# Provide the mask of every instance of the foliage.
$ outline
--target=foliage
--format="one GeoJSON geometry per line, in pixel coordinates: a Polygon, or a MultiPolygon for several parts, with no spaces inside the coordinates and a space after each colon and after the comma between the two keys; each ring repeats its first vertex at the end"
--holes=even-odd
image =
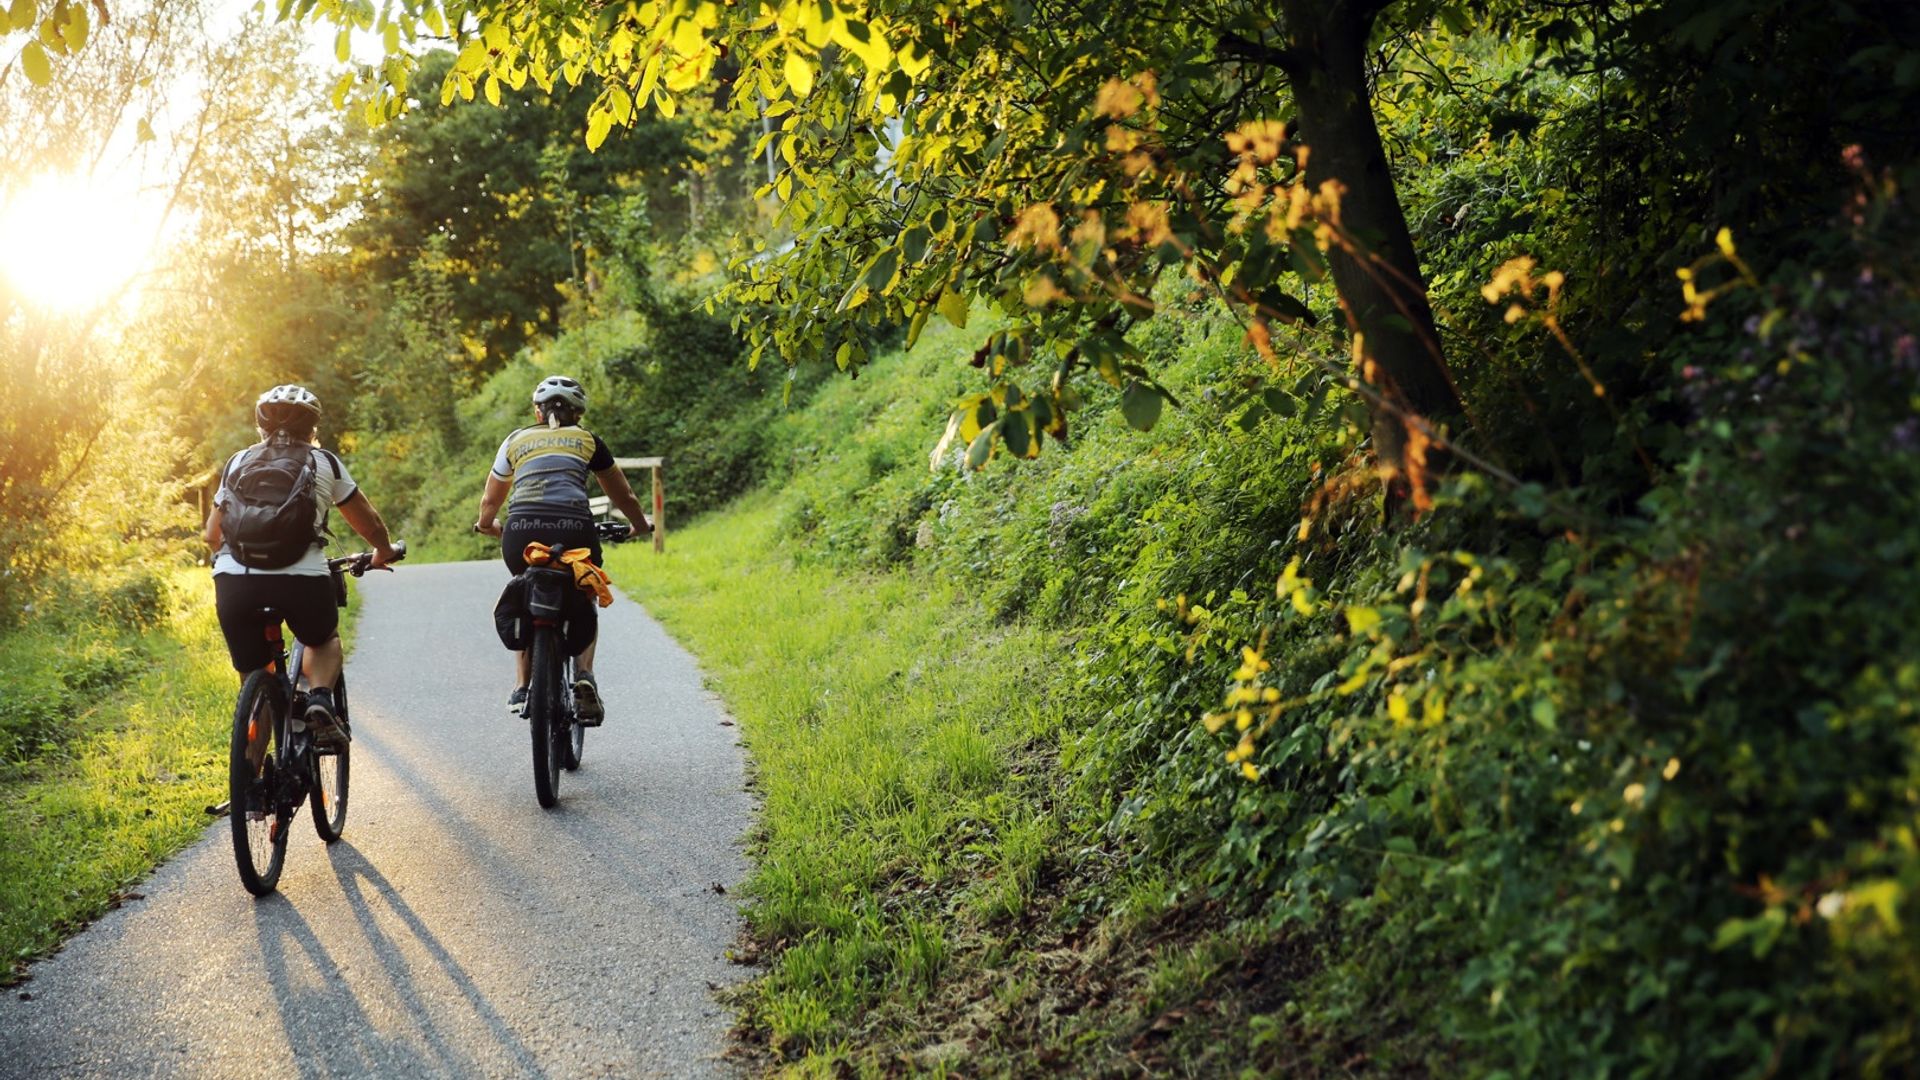
{"type": "Polygon", "coordinates": [[[206,829],[205,807],[220,800],[226,774],[225,737],[235,685],[213,614],[210,582],[201,572],[179,572],[159,580],[167,596],[155,598],[152,585],[129,581],[103,589],[107,604],[93,617],[89,596],[66,596],[33,626],[0,635],[0,850],[0,982],[12,982],[31,960],[110,907],[157,862],[198,839],[206,829]]]}

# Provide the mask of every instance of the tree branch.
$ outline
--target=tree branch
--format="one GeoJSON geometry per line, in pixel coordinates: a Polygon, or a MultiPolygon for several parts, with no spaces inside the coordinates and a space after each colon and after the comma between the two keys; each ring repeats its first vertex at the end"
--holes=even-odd
{"type": "Polygon", "coordinates": [[[1218,43],[1219,56],[1244,60],[1279,69],[1292,77],[1301,67],[1305,59],[1294,51],[1251,40],[1231,31],[1222,34],[1218,43]]]}

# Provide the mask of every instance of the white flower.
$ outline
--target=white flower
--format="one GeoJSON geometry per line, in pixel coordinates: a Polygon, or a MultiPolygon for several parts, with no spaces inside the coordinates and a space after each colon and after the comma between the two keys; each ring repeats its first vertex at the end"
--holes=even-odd
{"type": "Polygon", "coordinates": [[[1816,903],[1816,910],[1821,917],[1830,920],[1835,919],[1845,908],[1845,895],[1837,891],[1825,893],[1816,903]]]}

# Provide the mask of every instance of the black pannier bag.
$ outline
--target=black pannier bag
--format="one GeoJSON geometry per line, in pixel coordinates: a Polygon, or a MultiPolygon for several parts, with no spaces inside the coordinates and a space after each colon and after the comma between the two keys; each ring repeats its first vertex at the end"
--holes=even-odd
{"type": "Polygon", "coordinates": [[[567,656],[577,656],[594,640],[597,623],[597,611],[590,595],[575,587],[571,572],[544,568],[530,568],[509,580],[493,610],[496,631],[505,648],[518,651],[527,649],[531,643],[534,618],[559,618],[561,639],[567,656]]]}

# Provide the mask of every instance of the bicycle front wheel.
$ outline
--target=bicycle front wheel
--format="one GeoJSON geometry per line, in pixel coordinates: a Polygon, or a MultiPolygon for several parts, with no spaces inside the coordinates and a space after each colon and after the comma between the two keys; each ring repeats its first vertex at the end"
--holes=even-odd
{"type": "Polygon", "coordinates": [[[528,700],[536,798],[542,808],[552,808],[557,804],[560,771],[564,761],[563,733],[566,722],[562,702],[560,646],[552,627],[537,627],[534,632],[530,650],[530,679],[528,700]]]}
{"type": "MultiPolygon", "coordinates": [[[[311,758],[315,774],[309,792],[309,802],[316,832],[323,842],[332,844],[341,838],[347,814],[350,772],[350,743],[314,748],[311,758]]],[[[345,676],[341,673],[333,687],[336,715],[339,722],[346,725],[348,718],[345,676]]]]}
{"type": "Polygon", "coordinates": [[[262,669],[250,674],[243,685],[236,707],[230,742],[229,814],[237,868],[244,888],[258,897],[274,892],[283,866],[293,809],[280,806],[279,792],[283,785],[280,760],[287,704],[279,677],[262,669]]]}

